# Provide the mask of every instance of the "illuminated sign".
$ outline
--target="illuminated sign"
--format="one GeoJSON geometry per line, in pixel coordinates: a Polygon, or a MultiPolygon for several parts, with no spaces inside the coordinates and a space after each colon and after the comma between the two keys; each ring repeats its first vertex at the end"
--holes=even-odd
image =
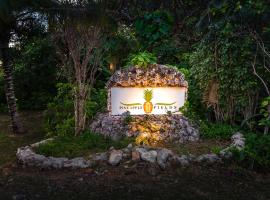
{"type": "Polygon", "coordinates": [[[120,115],[127,111],[129,111],[131,115],[156,114],[166,114],[170,112],[177,114],[179,114],[179,108],[183,106],[185,102],[187,88],[183,87],[158,87],[154,88],[146,87],[148,88],[124,87],[111,87],[111,115],[120,115]]]}

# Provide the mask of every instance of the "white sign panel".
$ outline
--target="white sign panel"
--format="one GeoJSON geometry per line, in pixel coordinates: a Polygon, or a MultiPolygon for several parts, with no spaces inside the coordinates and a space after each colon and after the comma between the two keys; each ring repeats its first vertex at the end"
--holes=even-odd
{"type": "Polygon", "coordinates": [[[187,89],[183,87],[168,87],[146,88],[133,88],[135,87],[126,88],[113,87],[111,90],[111,115],[120,115],[127,111],[129,111],[131,115],[156,114],[167,114],[169,111],[173,113],[179,113],[179,108],[183,106],[185,102],[186,93],[187,89]]]}

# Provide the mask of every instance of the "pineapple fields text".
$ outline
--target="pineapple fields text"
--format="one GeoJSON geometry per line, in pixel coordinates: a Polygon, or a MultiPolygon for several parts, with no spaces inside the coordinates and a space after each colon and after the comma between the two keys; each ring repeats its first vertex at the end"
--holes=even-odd
{"type": "Polygon", "coordinates": [[[110,111],[112,115],[120,115],[127,111],[129,111],[131,115],[157,114],[166,114],[170,112],[173,114],[179,114],[179,110],[184,104],[186,99],[186,95],[187,89],[183,87],[146,87],[148,88],[140,87],[112,87],[111,90],[110,107],[110,111]]]}

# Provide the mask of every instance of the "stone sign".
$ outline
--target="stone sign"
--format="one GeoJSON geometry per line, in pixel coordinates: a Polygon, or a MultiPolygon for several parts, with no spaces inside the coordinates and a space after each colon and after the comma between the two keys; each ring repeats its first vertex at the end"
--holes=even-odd
{"type": "Polygon", "coordinates": [[[179,114],[179,108],[183,106],[185,101],[186,95],[186,88],[176,87],[156,87],[152,88],[140,87],[142,88],[134,87],[112,87],[111,90],[111,115],[120,115],[128,111],[129,111],[131,115],[156,114],[166,114],[169,112],[176,114],[179,114]]]}
{"type": "Polygon", "coordinates": [[[179,109],[184,105],[187,95],[187,83],[184,79],[184,77],[177,69],[161,65],[153,65],[145,69],[134,67],[127,69],[123,69],[116,72],[107,83],[108,95],[108,110],[111,115],[120,115],[128,111],[129,111],[131,115],[137,115],[154,114],[152,115],[166,114],[169,112],[173,114],[180,114],[179,109]]]}
{"type": "Polygon", "coordinates": [[[180,143],[199,140],[199,131],[188,119],[178,112],[180,107],[183,106],[187,96],[188,85],[183,76],[177,69],[162,65],[151,65],[146,68],[141,68],[134,66],[126,69],[122,69],[115,72],[107,83],[106,87],[108,91],[107,112],[97,114],[95,118],[90,125],[90,130],[95,133],[101,134],[116,140],[123,137],[136,137],[136,142],[145,141],[152,145],[156,145],[165,141],[170,141],[176,143],[180,143]],[[126,111],[130,112],[131,116],[126,111]],[[171,115],[167,112],[170,111],[171,115]]]}

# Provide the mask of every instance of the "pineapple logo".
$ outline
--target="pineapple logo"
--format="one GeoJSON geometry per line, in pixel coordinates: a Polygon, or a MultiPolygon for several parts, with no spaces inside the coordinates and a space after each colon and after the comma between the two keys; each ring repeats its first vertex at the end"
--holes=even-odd
{"type": "Polygon", "coordinates": [[[153,109],[153,105],[151,101],[153,98],[153,91],[151,90],[146,89],[145,91],[144,89],[144,98],[146,102],[144,102],[143,106],[145,114],[146,113],[151,113],[153,109]]]}

